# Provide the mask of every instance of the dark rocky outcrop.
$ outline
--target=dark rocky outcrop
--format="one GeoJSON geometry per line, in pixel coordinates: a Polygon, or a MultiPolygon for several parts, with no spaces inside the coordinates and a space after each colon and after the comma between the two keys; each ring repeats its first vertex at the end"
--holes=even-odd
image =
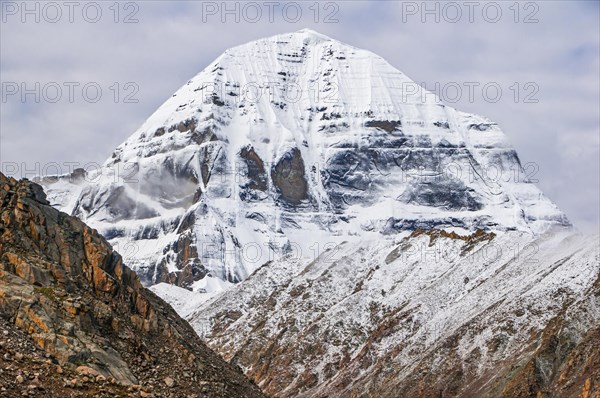
{"type": "MultiPolygon", "coordinates": [[[[261,391],[245,378],[238,369],[224,362],[204,345],[188,324],[177,315],[171,307],[141,285],[137,275],[123,264],[121,256],[95,231],[78,220],[49,206],[41,187],[26,180],[18,181],[0,174],[0,316],[7,334],[26,336],[31,347],[35,346],[56,364],[66,369],[66,374],[85,373],[88,381],[97,376],[102,380],[113,380],[113,386],[125,385],[134,387],[104,387],[105,396],[124,396],[121,392],[138,396],[182,397],[191,395],[209,397],[261,397],[261,391]]],[[[58,383],[55,376],[46,379],[41,376],[35,383],[52,396],[66,396],[65,390],[74,391],[76,396],[101,394],[100,387],[89,387],[82,378],[80,383],[58,383]]],[[[18,383],[5,383],[6,371],[0,372],[0,379],[12,396],[26,390],[28,383],[20,384],[25,366],[45,366],[32,356],[31,362],[15,363],[7,368],[18,383]]],[[[7,353],[3,358],[22,357],[26,352],[17,355],[21,345],[6,350],[3,343],[1,349],[7,353]]]]}
{"type": "Polygon", "coordinates": [[[241,150],[240,155],[245,161],[247,169],[246,176],[249,180],[246,187],[253,190],[266,191],[268,187],[267,182],[267,174],[266,174],[263,160],[258,156],[252,147],[246,147],[241,150]]]}
{"type": "Polygon", "coordinates": [[[308,186],[305,177],[305,172],[304,163],[299,148],[294,148],[284,154],[271,171],[271,177],[274,185],[279,193],[282,200],[288,204],[293,205],[298,205],[304,200],[308,198],[308,186]]]}
{"type": "Polygon", "coordinates": [[[398,199],[403,202],[409,204],[414,204],[439,208],[456,211],[473,211],[480,210],[483,206],[478,194],[473,189],[466,186],[459,180],[453,179],[439,179],[430,181],[423,181],[410,186],[398,199]]]}
{"type": "Polygon", "coordinates": [[[396,131],[401,131],[401,127],[402,125],[400,120],[372,120],[365,123],[365,127],[374,128],[380,129],[389,133],[392,133],[396,131]]]}
{"type": "Polygon", "coordinates": [[[186,288],[190,288],[192,284],[206,276],[208,272],[203,265],[199,257],[198,252],[192,232],[188,230],[186,233],[180,234],[177,241],[168,246],[165,250],[169,252],[157,265],[155,275],[157,280],[151,281],[153,284],[163,282],[186,288]],[[169,268],[167,264],[170,260],[178,268],[178,272],[169,272],[169,268]]]}

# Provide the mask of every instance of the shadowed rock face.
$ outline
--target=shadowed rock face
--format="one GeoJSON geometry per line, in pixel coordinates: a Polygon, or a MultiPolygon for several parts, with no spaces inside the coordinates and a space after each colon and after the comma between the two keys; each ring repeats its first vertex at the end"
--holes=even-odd
{"type": "Polygon", "coordinates": [[[66,367],[85,364],[96,373],[122,384],[141,384],[161,396],[179,397],[194,393],[200,396],[237,396],[260,397],[261,392],[234,367],[225,363],[202,343],[192,329],[164,302],[141,285],[136,274],[123,265],[121,257],[98,233],[77,219],[50,207],[40,186],[25,180],[17,181],[0,174],[0,315],[8,324],[25,332],[39,347],[66,367]]]}
{"type": "Polygon", "coordinates": [[[182,233],[176,242],[174,242],[167,248],[169,252],[165,256],[161,262],[157,264],[154,274],[156,278],[155,283],[164,282],[186,288],[190,288],[194,281],[202,279],[207,273],[205,268],[200,261],[195,243],[192,238],[192,234],[189,230],[187,233],[182,233]],[[166,263],[171,259],[179,268],[179,272],[170,272],[166,263]]]}
{"type": "Polygon", "coordinates": [[[291,205],[298,205],[304,200],[308,198],[307,183],[305,177],[304,163],[300,151],[296,148],[294,148],[285,154],[281,158],[271,171],[271,177],[274,185],[277,189],[280,195],[282,200],[291,205]]]}
{"type": "Polygon", "coordinates": [[[369,127],[376,128],[383,130],[389,133],[392,133],[397,131],[401,131],[402,124],[400,120],[385,121],[377,120],[373,120],[365,123],[365,127],[369,127]]]}
{"type": "Polygon", "coordinates": [[[250,147],[241,149],[240,156],[246,161],[247,171],[247,177],[249,181],[246,187],[253,190],[266,191],[268,187],[267,182],[267,177],[262,159],[258,156],[252,147],[250,147]]]}
{"type": "Polygon", "coordinates": [[[158,216],[156,212],[144,205],[135,201],[126,194],[124,187],[119,187],[109,194],[106,200],[106,205],[110,212],[114,220],[118,220],[134,218],[145,219],[158,216]]]}
{"type": "Polygon", "coordinates": [[[412,185],[400,196],[399,200],[406,203],[442,208],[448,210],[465,211],[463,210],[473,211],[480,210],[483,206],[478,199],[477,194],[473,189],[469,189],[459,181],[447,179],[446,180],[428,181],[412,185]]]}

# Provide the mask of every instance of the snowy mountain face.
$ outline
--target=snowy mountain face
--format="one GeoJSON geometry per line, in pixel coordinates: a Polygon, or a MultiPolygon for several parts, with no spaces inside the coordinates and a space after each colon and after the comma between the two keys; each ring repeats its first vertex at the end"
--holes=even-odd
{"type": "Polygon", "coordinates": [[[312,260],[344,241],[393,240],[405,231],[436,228],[465,233],[476,231],[517,231],[538,236],[554,226],[569,226],[565,216],[528,180],[516,154],[497,125],[487,119],[448,108],[376,54],[349,46],[307,29],[248,43],[228,50],[176,92],[140,128],[115,150],[99,172],[88,172],[84,181],[63,177],[43,182],[52,203],[98,229],[120,252],[148,286],[162,281],[200,291],[217,291],[242,281],[265,263],[291,254],[301,262],[312,260]]]}

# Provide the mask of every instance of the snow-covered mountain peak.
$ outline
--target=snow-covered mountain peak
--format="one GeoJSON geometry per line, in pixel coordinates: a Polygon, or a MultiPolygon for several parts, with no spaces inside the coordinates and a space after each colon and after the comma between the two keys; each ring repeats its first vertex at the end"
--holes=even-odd
{"type": "MultiPolygon", "coordinates": [[[[347,45],[308,29],[258,40],[229,49],[205,69],[189,81],[152,115],[129,141],[150,142],[161,127],[174,125],[192,118],[200,120],[216,112],[228,121],[238,120],[246,126],[266,125],[287,135],[297,132],[307,136],[312,131],[323,131],[327,128],[362,128],[368,119],[390,119],[405,115],[411,119],[423,112],[439,113],[438,108],[443,108],[434,95],[427,92],[380,57],[370,52],[347,45]],[[406,109],[406,104],[424,106],[428,108],[406,109]],[[334,119],[338,122],[322,123],[334,119]]],[[[238,137],[245,133],[250,142],[253,138],[251,132],[237,132],[238,137]]],[[[415,123],[420,124],[420,117],[415,123]]]]}
{"type": "MultiPolygon", "coordinates": [[[[293,32],[279,34],[264,38],[263,38],[247,43],[251,45],[258,42],[274,42],[279,44],[312,45],[319,44],[325,42],[331,42],[342,43],[330,37],[309,28],[304,28],[297,31],[293,32]]],[[[234,51],[238,48],[243,47],[247,44],[245,44],[226,50],[226,52],[234,51]]],[[[350,47],[348,44],[344,46],[350,47]]]]}
{"type": "Polygon", "coordinates": [[[570,225],[562,213],[528,180],[517,156],[496,123],[478,116],[459,112],[443,104],[379,56],[345,44],[307,29],[238,45],[224,53],[171,96],[133,135],[117,148],[104,165],[101,175],[89,176],[87,183],[78,185],[59,183],[48,186],[50,200],[87,221],[118,246],[132,245],[129,262],[150,284],[163,281],[210,291],[244,279],[265,262],[292,252],[302,258],[320,255],[325,246],[352,239],[389,238],[417,229],[517,230],[538,234],[554,226],[570,225]]]}
{"type": "Polygon", "coordinates": [[[319,40],[334,40],[328,36],[325,35],[313,30],[309,28],[304,28],[290,34],[293,35],[303,35],[310,38],[315,38],[319,40]]]}

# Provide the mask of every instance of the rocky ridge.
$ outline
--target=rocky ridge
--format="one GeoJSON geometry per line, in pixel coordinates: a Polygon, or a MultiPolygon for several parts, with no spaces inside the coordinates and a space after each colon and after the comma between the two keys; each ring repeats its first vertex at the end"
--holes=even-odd
{"type": "Polygon", "coordinates": [[[41,187],[26,180],[18,181],[0,174],[0,316],[2,320],[2,370],[0,378],[7,381],[1,393],[8,397],[21,392],[31,395],[42,394],[57,396],[87,396],[98,393],[102,396],[213,397],[262,397],[260,390],[245,378],[237,368],[226,363],[203,344],[189,325],[167,304],[142,286],[136,274],[124,265],[121,258],[98,232],[78,220],[51,207],[41,187]]]}

